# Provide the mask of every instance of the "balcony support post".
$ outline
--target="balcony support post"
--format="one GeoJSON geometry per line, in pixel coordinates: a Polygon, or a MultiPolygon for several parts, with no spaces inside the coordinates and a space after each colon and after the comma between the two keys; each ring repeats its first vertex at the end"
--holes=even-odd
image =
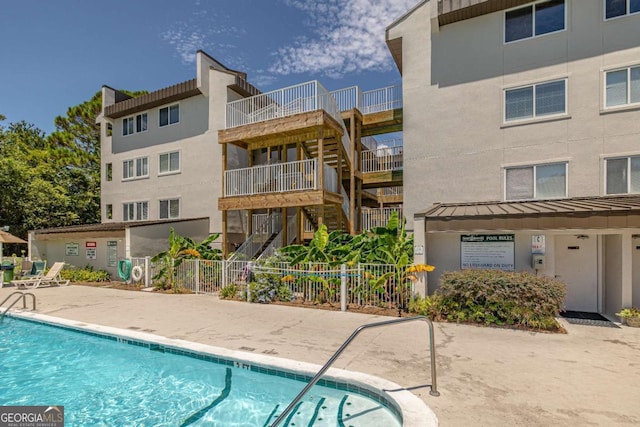
{"type": "MultiPolygon", "coordinates": [[[[349,201],[350,199],[349,210],[350,219],[349,226],[349,231],[351,235],[355,235],[357,231],[356,226],[357,221],[356,216],[356,199],[355,176],[355,171],[359,170],[359,159],[356,155],[356,146],[360,143],[356,138],[356,115],[354,110],[351,111],[350,127],[349,131],[351,167],[350,172],[350,182],[349,201]]],[[[359,99],[359,93],[358,95],[358,101],[359,99]]]]}
{"type": "MultiPolygon", "coordinates": [[[[228,246],[227,225],[227,212],[225,209],[222,213],[222,251],[223,259],[227,259],[228,251],[227,244],[228,246]]],[[[227,169],[228,165],[227,158],[227,144],[222,144],[222,188],[225,188],[225,173],[227,169]]]]}
{"type": "MultiPolygon", "coordinates": [[[[318,177],[317,188],[323,190],[325,189],[324,182],[324,143],[323,128],[319,126],[318,129],[318,156],[317,171],[318,177]]],[[[318,216],[317,220],[318,224],[318,227],[324,223],[324,206],[320,206],[318,212],[318,216]]]]}

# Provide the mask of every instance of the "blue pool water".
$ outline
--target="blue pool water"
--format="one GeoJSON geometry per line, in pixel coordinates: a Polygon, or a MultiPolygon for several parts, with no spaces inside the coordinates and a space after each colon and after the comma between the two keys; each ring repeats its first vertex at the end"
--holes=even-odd
{"type": "MultiPolygon", "coordinates": [[[[100,336],[8,317],[0,327],[0,405],[62,405],[65,409],[65,426],[268,426],[304,386],[304,382],[265,370],[206,355],[205,360],[178,354],[176,350],[156,345],[100,336]]],[[[401,426],[400,422],[393,412],[373,396],[367,396],[344,390],[353,389],[326,381],[324,386],[315,386],[284,425],[295,426],[401,426]]]]}

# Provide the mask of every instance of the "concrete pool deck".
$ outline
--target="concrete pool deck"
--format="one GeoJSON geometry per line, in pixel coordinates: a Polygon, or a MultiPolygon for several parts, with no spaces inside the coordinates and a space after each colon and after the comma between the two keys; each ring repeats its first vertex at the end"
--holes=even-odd
{"type": "MultiPolygon", "coordinates": [[[[640,328],[610,328],[567,324],[568,335],[547,334],[442,323],[435,323],[439,397],[429,396],[430,377],[427,327],[421,322],[411,323],[364,331],[336,363],[335,367],[375,375],[397,383],[409,389],[433,409],[442,426],[545,426],[558,424],[619,426],[640,424],[640,328]]],[[[79,286],[42,288],[31,291],[37,296],[39,313],[66,319],[143,332],[258,354],[263,354],[322,365],[352,332],[361,324],[390,319],[387,317],[282,306],[253,304],[220,300],[216,297],[203,295],[172,295],[79,286]]],[[[11,287],[0,289],[0,299],[17,289],[11,287]]]]}

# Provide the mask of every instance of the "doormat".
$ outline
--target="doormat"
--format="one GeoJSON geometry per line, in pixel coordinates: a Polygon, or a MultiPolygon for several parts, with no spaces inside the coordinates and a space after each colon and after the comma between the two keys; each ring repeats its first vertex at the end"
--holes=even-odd
{"type": "Polygon", "coordinates": [[[585,312],[577,311],[564,311],[560,312],[560,316],[565,319],[568,323],[573,324],[585,325],[594,326],[607,327],[620,328],[617,325],[598,313],[585,312]]]}

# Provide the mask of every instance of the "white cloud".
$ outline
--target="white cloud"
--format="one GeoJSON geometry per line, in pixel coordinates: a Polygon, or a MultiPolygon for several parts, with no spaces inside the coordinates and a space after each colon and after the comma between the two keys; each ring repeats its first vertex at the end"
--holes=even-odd
{"type": "Polygon", "coordinates": [[[311,28],[312,36],[297,41],[291,45],[279,49],[277,53],[278,60],[268,69],[273,73],[283,75],[312,72],[334,78],[339,78],[348,73],[356,73],[362,71],[389,71],[393,66],[385,41],[385,28],[400,16],[416,4],[417,0],[328,0],[321,2],[314,0],[282,0],[288,5],[296,8],[308,14],[310,20],[305,24],[311,28]]]}
{"type": "Polygon", "coordinates": [[[197,50],[202,48],[205,39],[205,35],[197,31],[190,31],[183,29],[170,29],[161,34],[161,38],[171,45],[181,59],[183,63],[188,64],[196,62],[196,54],[197,50]]]}
{"type": "MultiPolygon", "coordinates": [[[[176,53],[186,66],[195,63],[197,50],[201,49],[210,51],[215,55],[226,55],[237,47],[233,43],[229,43],[229,39],[233,39],[246,33],[243,29],[228,24],[231,20],[228,16],[221,14],[216,10],[210,11],[204,6],[200,0],[194,2],[195,9],[185,20],[176,22],[168,29],[160,34],[160,38],[174,48],[176,53]]],[[[224,64],[232,67],[244,64],[241,58],[236,57],[230,63],[224,64]]]]}

